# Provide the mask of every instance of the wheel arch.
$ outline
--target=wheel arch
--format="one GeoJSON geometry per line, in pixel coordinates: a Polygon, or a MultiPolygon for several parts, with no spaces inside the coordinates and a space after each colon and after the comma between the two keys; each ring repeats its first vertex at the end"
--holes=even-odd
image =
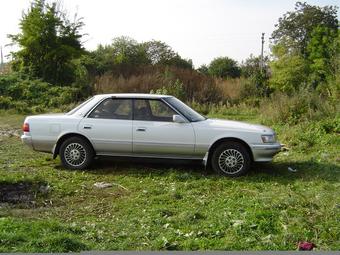
{"type": "Polygon", "coordinates": [[[254,161],[254,157],[251,149],[248,143],[247,143],[243,140],[239,138],[233,137],[225,137],[217,140],[210,146],[208,152],[208,156],[207,163],[210,164],[211,162],[211,157],[213,153],[214,150],[221,144],[225,142],[237,142],[241,144],[246,148],[248,152],[252,162],[254,161]]]}
{"type": "Polygon", "coordinates": [[[72,132],[74,133],[68,133],[64,134],[58,138],[58,139],[54,147],[53,154],[53,159],[55,159],[59,153],[59,150],[62,143],[67,139],[73,137],[79,137],[87,141],[91,146],[94,152],[95,152],[93,145],[89,139],[85,136],[81,134],[72,132]]]}

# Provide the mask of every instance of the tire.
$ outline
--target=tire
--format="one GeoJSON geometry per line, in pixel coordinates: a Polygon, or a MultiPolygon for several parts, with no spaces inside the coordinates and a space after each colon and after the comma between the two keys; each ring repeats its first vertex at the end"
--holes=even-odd
{"type": "Polygon", "coordinates": [[[59,153],[63,166],[68,169],[79,170],[87,168],[91,163],[93,159],[94,155],[94,151],[91,144],[83,138],[79,137],[70,137],[63,142],[60,147],[59,153]]]}
{"type": "Polygon", "coordinates": [[[251,162],[251,158],[247,149],[243,144],[236,142],[225,142],[221,144],[213,151],[211,159],[211,165],[213,170],[219,174],[226,176],[233,177],[237,177],[245,174],[250,168],[251,162]]]}

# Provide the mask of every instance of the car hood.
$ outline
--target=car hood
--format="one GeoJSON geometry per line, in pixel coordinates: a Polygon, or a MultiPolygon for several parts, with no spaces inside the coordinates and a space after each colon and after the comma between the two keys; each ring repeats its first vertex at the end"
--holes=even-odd
{"type": "Polygon", "coordinates": [[[209,126],[211,128],[219,129],[236,130],[240,131],[242,130],[251,132],[255,132],[271,134],[275,132],[270,128],[262,125],[252,124],[244,122],[228,120],[214,119],[207,119],[204,124],[209,126]]]}

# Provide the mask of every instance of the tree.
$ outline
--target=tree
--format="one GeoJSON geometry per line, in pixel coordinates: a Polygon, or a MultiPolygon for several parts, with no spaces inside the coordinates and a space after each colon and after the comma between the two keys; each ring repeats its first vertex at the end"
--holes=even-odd
{"type": "Polygon", "coordinates": [[[248,78],[262,71],[266,73],[268,73],[269,65],[268,67],[269,62],[269,58],[266,56],[264,57],[263,66],[261,70],[261,59],[258,55],[258,57],[251,55],[250,56],[250,57],[245,60],[241,65],[241,75],[247,78],[248,78]]]}
{"type": "Polygon", "coordinates": [[[333,85],[334,95],[337,101],[340,97],[340,33],[338,33],[338,38],[335,44],[336,45],[337,53],[334,59],[333,64],[334,67],[336,71],[335,72],[335,78],[332,84],[330,85],[333,85]]]}
{"type": "Polygon", "coordinates": [[[285,91],[291,91],[295,89],[306,88],[320,88],[325,85],[328,80],[335,75],[335,69],[332,65],[336,50],[334,46],[338,33],[337,7],[331,6],[322,7],[310,5],[306,3],[297,2],[294,11],[288,12],[281,18],[280,18],[275,30],[272,35],[273,42],[272,49],[274,59],[271,64],[272,78],[270,84],[277,89],[285,91]]]}
{"type": "Polygon", "coordinates": [[[176,67],[182,69],[193,69],[193,64],[191,59],[184,59],[180,56],[177,54],[176,56],[168,60],[163,62],[162,65],[165,66],[171,66],[176,67]]]}
{"type": "Polygon", "coordinates": [[[259,56],[257,57],[250,55],[250,57],[245,60],[241,65],[241,75],[249,80],[252,87],[256,89],[256,95],[261,96],[270,94],[269,93],[268,81],[269,79],[269,59],[266,55],[263,60],[263,63],[261,63],[261,59],[259,56]],[[263,65],[261,68],[261,64],[263,65]]]}
{"type": "Polygon", "coordinates": [[[337,33],[331,29],[327,27],[323,26],[317,26],[312,32],[310,41],[307,47],[308,58],[310,66],[310,73],[311,71],[310,79],[315,88],[318,84],[326,82],[328,79],[332,79],[335,74],[336,69],[333,63],[335,58],[337,54],[337,47],[336,43],[337,33]]]}
{"type": "Polygon", "coordinates": [[[313,30],[317,27],[320,26],[326,27],[333,31],[337,33],[338,28],[337,11],[337,7],[333,6],[328,6],[322,7],[310,5],[304,2],[297,2],[294,11],[288,12],[281,17],[276,25],[276,29],[272,34],[273,45],[279,44],[283,45],[290,51],[298,52],[305,57],[307,53],[307,46],[311,39],[313,30]]]}
{"type": "Polygon", "coordinates": [[[179,54],[175,53],[170,46],[163,42],[154,40],[153,40],[146,42],[142,43],[142,47],[143,47],[146,53],[148,58],[151,62],[154,65],[158,64],[162,64],[174,58],[179,54]]]}
{"type": "Polygon", "coordinates": [[[306,61],[301,54],[288,54],[284,46],[278,45],[273,48],[274,54],[279,58],[275,61],[271,62],[270,68],[271,66],[272,75],[270,81],[270,86],[275,89],[288,93],[292,93],[297,90],[301,87],[305,87],[307,82],[308,74],[308,66],[306,61]]]}
{"type": "Polygon", "coordinates": [[[115,75],[122,75],[125,77],[138,74],[142,67],[159,66],[173,66],[185,69],[192,69],[192,64],[191,60],[183,59],[166,44],[162,42],[153,40],[148,42],[140,43],[131,38],[122,36],[114,38],[112,44],[108,45],[99,45],[97,49],[89,54],[94,61],[88,65],[90,71],[97,75],[101,75],[107,72],[110,72],[115,75]]]}
{"type": "Polygon", "coordinates": [[[203,64],[197,69],[198,72],[202,74],[207,75],[209,74],[209,69],[207,65],[203,64]]]}
{"type": "Polygon", "coordinates": [[[240,77],[241,72],[236,61],[230,58],[226,57],[218,57],[220,58],[215,58],[210,64],[208,68],[208,70],[209,74],[215,77],[222,78],[233,78],[240,77]]]}
{"type": "Polygon", "coordinates": [[[13,54],[13,69],[27,74],[35,78],[40,78],[50,83],[63,85],[68,84],[74,81],[73,65],[72,60],[81,56],[84,51],[82,47],[80,30],[83,26],[83,22],[79,19],[75,18],[73,22],[67,19],[67,15],[60,10],[56,2],[50,4],[42,0],[34,0],[26,13],[24,13],[20,23],[20,33],[15,35],[8,35],[12,40],[13,44],[18,44],[21,49],[13,54]]]}
{"type": "Polygon", "coordinates": [[[111,45],[112,55],[114,63],[115,64],[135,65],[138,66],[148,64],[150,63],[146,53],[143,48],[137,41],[133,39],[128,37],[122,36],[123,37],[118,37],[113,39],[113,43],[111,45]]]}
{"type": "Polygon", "coordinates": [[[136,72],[137,69],[147,65],[150,65],[151,63],[143,47],[135,40],[129,37],[121,36],[113,39],[111,45],[99,45],[96,50],[90,53],[90,57],[93,59],[92,63],[88,67],[92,70],[91,73],[95,73],[97,75],[101,75],[107,72],[110,72],[115,75],[122,75],[125,77],[129,76],[136,72]]]}
{"type": "Polygon", "coordinates": [[[148,58],[153,65],[170,66],[174,66],[179,68],[188,69],[192,69],[193,67],[192,60],[188,60],[184,59],[177,53],[168,45],[166,43],[159,41],[154,40],[143,43],[142,42],[142,47],[143,47],[146,53],[148,58]]]}
{"type": "Polygon", "coordinates": [[[110,56],[112,60],[113,68],[114,71],[125,76],[128,76],[134,73],[136,69],[142,66],[150,64],[150,62],[144,49],[137,41],[131,38],[122,36],[124,37],[118,37],[114,39],[110,47],[110,56]]]}

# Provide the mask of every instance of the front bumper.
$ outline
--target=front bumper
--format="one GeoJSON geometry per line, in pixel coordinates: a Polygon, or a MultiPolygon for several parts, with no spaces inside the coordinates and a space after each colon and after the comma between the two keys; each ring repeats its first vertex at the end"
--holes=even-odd
{"type": "Polygon", "coordinates": [[[254,161],[257,162],[267,162],[272,161],[274,155],[281,151],[282,146],[280,143],[276,143],[274,144],[260,144],[252,145],[251,148],[253,155],[254,161]]]}
{"type": "Polygon", "coordinates": [[[32,141],[32,137],[31,136],[26,134],[25,132],[21,137],[21,141],[25,144],[32,149],[34,149],[32,141]]]}

